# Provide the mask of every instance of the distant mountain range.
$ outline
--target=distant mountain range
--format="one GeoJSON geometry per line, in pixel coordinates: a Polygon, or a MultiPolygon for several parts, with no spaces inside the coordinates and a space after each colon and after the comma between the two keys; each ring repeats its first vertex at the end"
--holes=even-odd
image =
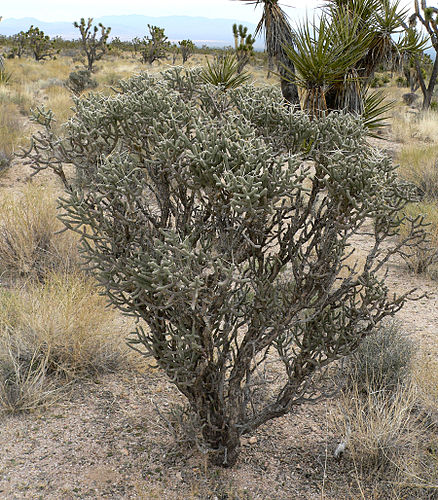
{"type": "MultiPolygon", "coordinates": [[[[233,23],[242,24],[248,27],[250,33],[254,33],[257,25],[240,20],[226,19],[215,19],[202,17],[176,16],[155,17],[140,15],[121,15],[119,16],[105,16],[94,19],[94,24],[101,22],[104,26],[112,28],[110,38],[118,37],[122,40],[129,40],[135,37],[141,38],[149,33],[146,25],[150,24],[164,28],[166,34],[171,41],[178,41],[184,39],[192,39],[197,46],[207,45],[213,47],[221,47],[233,45],[232,27],[233,23]]],[[[31,25],[36,26],[52,37],[59,36],[65,39],[79,39],[79,31],[73,26],[73,22],[49,22],[41,21],[35,18],[28,17],[19,19],[7,18],[0,22],[0,35],[10,36],[21,31],[27,31],[31,25]]],[[[292,25],[299,19],[305,19],[306,9],[297,7],[294,11],[294,16],[291,20],[292,25]]],[[[259,37],[255,45],[255,49],[264,49],[264,41],[259,37]]],[[[432,48],[425,51],[435,60],[436,53],[432,48]]]]}
{"type": "MultiPolygon", "coordinates": [[[[178,16],[154,17],[139,15],[123,15],[119,16],[105,16],[94,19],[94,24],[101,22],[104,26],[112,28],[110,37],[118,37],[122,40],[129,40],[135,37],[141,38],[149,33],[147,24],[155,25],[165,29],[165,33],[171,41],[186,39],[192,39],[198,46],[205,45],[221,47],[233,44],[232,29],[232,23],[242,24],[248,27],[249,31],[254,33],[257,25],[239,20],[225,19],[213,19],[202,17],[178,16]]],[[[59,36],[65,39],[76,39],[80,36],[78,30],[73,26],[73,22],[46,22],[33,18],[23,18],[19,19],[7,18],[0,23],[0,35],[10,36],[21,31],[27,31],[31,25],[36,26],[52,37],[59,36]]],[[[262,48],[264,42],[259,39],[255,47],[262,48]]]]}

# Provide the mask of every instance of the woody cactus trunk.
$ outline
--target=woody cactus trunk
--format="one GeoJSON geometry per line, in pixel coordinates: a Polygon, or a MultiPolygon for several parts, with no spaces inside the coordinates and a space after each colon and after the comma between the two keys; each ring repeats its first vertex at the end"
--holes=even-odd
{"type": "MultiPolygon", "coordinates": [[[[212,464],[231,467],[238,459],[241,436],[255,431],[261,425],[292,410],[297,405],[321,396],[320,376],[329,365],[355,351],[361,341],[386,317],[395,314],[407,297],[389,295],[381,270],[403,242],[388,237],[397,233],[410,190],[399,182],[389,158],[371,148],[364,139],[364,130],[359,119],[336,113],[312,122],[307,115],[283,106],[280,91],[246,85],[225,91],[202,82],[198,70],[184,71],[180,67],[156,76],[140,75],[120,83],[119,92],[109,96],[92,94],[75,102],[76,113],[63,130],[63,136],[56,136],[51,127],[51,114],[42,109],[34,116],[44,127],[35,137],[27,161],[38,171],[49,167],[64,181],[65,193],[60,202],[66,227],[81,234],[83,256],[115,307],[143,321],[129,339],[129,344],[145,356],[153,356],[199,417],[212,464]],[[372,233],[373,245],[366,258],[356,263],[349,240],[363,232],[372,233]],[[76,168],[76,178],[69,180],[63,166],[70,164],[76,168]]],[[[422,222],[415,220],[405,242],[420,238],[422,222]]]]}

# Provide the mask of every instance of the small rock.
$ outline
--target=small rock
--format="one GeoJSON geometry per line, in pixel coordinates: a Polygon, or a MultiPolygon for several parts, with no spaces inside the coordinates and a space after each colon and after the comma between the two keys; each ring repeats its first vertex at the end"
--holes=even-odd
{"type": "Polygon", "coordinates": [[[256,444],[257,442],[257,437],[254,436],[254,437],[249,438],[248,440],[249,444],[256,444]]]}

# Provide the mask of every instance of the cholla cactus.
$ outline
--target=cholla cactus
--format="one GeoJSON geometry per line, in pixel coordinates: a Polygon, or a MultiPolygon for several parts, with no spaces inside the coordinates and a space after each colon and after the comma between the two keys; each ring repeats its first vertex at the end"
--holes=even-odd
{"type": "MultiPolygon", "coordinates": [[[[37,119],[47,127],[35,140],[28,161],[38,170],[51,167],[62,179],[67,190],[61,202],[65,226],[81,234],[83,253],[114,306],[143,320],[147,327],[140,327],[130,336],[130,345],[146,356],[151,356],[187,399],[202,423],[202,433],[213,463],[231,467],[237,460],[241,436],[250,433],[266,422],[289,412],[298,404],[321,396],[316,376],[330,364],[354,352],[360,343],[383,319],[401,308],[408,295],[396,297],[389,293],[381,271],[402,242],[392,243],[401,221],[398,215],[408,199],[408,189],[400,185],[390,159],[368,146],[360,120],[337,112],[314,122],[302,113],[293,113],[282,105],[279,90],[245,85],[225,92],[201,81],[198,73],[175,69],[157,77],[140,75],[120,83],[120,92],[112,96],[92,95],[76,101],[76,113],[64,129],[65,137],[56,137],[50,126],[51,114],[41,111],[37,119]],[[354,263],[350,242],[353,236],[372,232],[373,246],[364,260],[354,263]],[[69,163],[75,165],[78,179],[88,178],[86,183],[69,183],[62,166],[69,163]]],[[[421,232],[417,219],[405,242],[417,238],[421,232]]]]}

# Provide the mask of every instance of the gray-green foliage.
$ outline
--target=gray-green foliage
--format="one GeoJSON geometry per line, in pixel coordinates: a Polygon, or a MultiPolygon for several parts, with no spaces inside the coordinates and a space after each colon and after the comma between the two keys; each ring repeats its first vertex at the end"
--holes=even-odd
{"type": "Polygon", "coordinates": [[[414,351],[413,341],[402,331],[399,323],[393,322],[379,326],[374,333],[364,339],[355,353],[348,358],[345,368],[345,372],[347,379],[347,388],[353,386],[358,389],[360,393],[379,392],[377,391],[396,389],[399,384],[404,382],[408,374],[414,351]]]}
{"type": "Polygon", "coordinates": [[[61,202],[65,226],[82,234],[82,253],[114,305],[148,324],[131,335],[130,345],[153,358],[186,397],[201,421],[203,437],[210,449],[213,463],[232,466],[238,458],[240,436],[320,395],[315,375],[329,364],[354,352],[360,343],[384,318],[401,308],[407,296],[392,297],[381,273],[388,259],[396,250],[387,237],[396,233],[400,223],[397,216],[409,196],[408,188],[400,185],[390,159],[367,145],[361,121],[337,112],[317,121],[283,106],[279,90],[245,85],[227,91],[202,82],[198,71],[174,69],[156,77],[143,74],[121,82],[119,92],[112,96],[94,95],[75,101],[76,113],[63,130],[65,135],[58,138],[50,127],[51,114],[41,110],[36,117],[46,128],[36,137],[28,161],[38,170],[51,167],[62,179],[67,190],[61,202]],[[353,235],[371,230],[374,243],[365,260],[353,265],[350,242],[353,235]],[[77,174],[76,182],[69,181],[63,170],[63,164],[74,164],[77,174]],[[373,217],[372,231],[365,223],[373,217]]]}
{"type": "Polygon", "coordinates": [[[185,64],[188,60],[194,53],[195,49],[196,48],[194,43],[190,40],[189,39],[185,39],[178,42],[179,47],[178,48],[181,54],[182,58],[182,64],[185,64]]]}
{"type": "Polygon", "coordinates": [[[26,44],[35,60],[38,61],[44,60],[48,58],[53,58],[59,53],[59,49],[55,49],[55,41],[50,39],[50,35],[45,35],[43,31],[38,28],[32,25],[29,29],[24,35],[26,40],[26,44]]]}

